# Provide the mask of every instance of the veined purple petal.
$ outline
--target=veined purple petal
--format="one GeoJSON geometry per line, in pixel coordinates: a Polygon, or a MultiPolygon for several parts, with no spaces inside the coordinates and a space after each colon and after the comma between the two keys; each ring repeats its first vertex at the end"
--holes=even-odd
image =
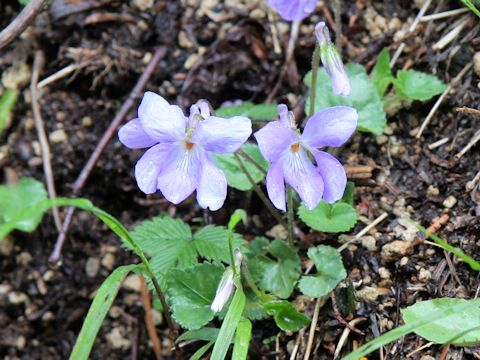
{"type": "Polygon", "coordinates": [[[314,11],[316,6],[317,0],[269,0],[268,2],[269,6],[274,7],[278,12],[283,19],[290,21],[301,20],[307,17],[314,11]]]}
{"type": "Polygon", "coordinates": [[[299,147],[298,151],[287,151],[281,158],[285,180],[298,194],[308,209],[314,209],[322,199],[324,187],[324,183],[321,176],[306,154],[305,150],[301,147],[299,147]]]}
{"type": "Polygon", "coordinates": [[[150,137],[158,142],[174,142],[184,137],[186,128],[187,120],[179,106],[171,105],[162,97],[152,92],[146,92],[144,95],[138,110],[138,114],[143,128],[150,137]]]}
{"type": "Polygon", "coordinates": [[[144,130],[139,119],[137,118],[128,122],[120,128],[118,133],[119,139],[121,143],[129,148],[134,149],[146,148],[155,145],[157,141],[148,136],[148,135],[144,130]]]}
{"type": "Polygon", "coordinates": [[[160,171],[165,167],[169,160],[169,154],[173,147],[169,144],[158,144],[146,151],[136,164],[135,169],[135,177],[140,190],[147,194],[151,194],[157,192],[157,181],[160,171]]]}
{"type": "Polygon", "coordinates": [[[208,208],[213,211],[220,209],[223,205],[227,194],[227,181],[223,172],[217,167],[208,154],[204,154],[201,160],[202,163],[201,168],[201,175],[199,184],[197,190],[197,201],[202,208],[208,208]]]}
{"type": "Polygon", "coordinates": [[[345,106],[335,106],[317,112],[308,120],[301,137],[302,141],[309,147],[314,148],[318,148],[328,146],[336,147],[340,146],[347,141],[355,130],[357,125],[358,115],[357,111],[353,108],[345,106]]]}
{"type": "Polygon", "coordinates": [[[334,157],[328,153],[320,151],[313,153],[316,161],[318,170],[324,182],[324,187],[323,198],[328,203],[333,203],[342,198],[344,193],[347,182],[347,178],[345,170],[341,163],[334,157]]]}
{"type": "Polygon", "coordinates": [[[205,120],[201,121],[197,124],[192,137],[192,141],[201,145],[208,151],[219,153],[232,153],[239,149],[251,134],[252,131],[250,119],[241,116],[237,116],[229,119],[211,116],[205,120]]]}
{"type": "Polygon", "coordinates": [[[259,146],[260,151],[266,160],[271,163],[277,160],[281,156],[284,151],[288,149],[290,145],[298,141],[299,137],[294,130],[287,126],[281,121],[274,121],[269,123],[254,134],[259,146]]]}
{"type": "Polygon", "coordinates": [[[266,182],[267,192],[270,199],[276,208],[283,211],[286,211],[285,188],[284,178],[283,174],[282,163],[281,161],[275,161],[271,166],[267,173],[266,178],[266,182]]]}
{"type": "Polygon", "coordinates": [[[196,144],[191,149],[187,150],[184,141],[179,142],[171,145],[172,150],[169,154],[168,164],[162,170],[159,174],[157,181],[157,186],[167,200],[175,204],[177,204],[186,199],[198,186],[200,179],[201,169],[200,152],[205,150],[200,149],[196,144]]]}

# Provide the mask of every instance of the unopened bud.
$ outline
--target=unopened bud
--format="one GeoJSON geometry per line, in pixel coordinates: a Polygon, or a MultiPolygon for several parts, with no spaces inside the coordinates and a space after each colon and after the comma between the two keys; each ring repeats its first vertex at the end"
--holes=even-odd
{"type": "Polygon", "coordinates": [[[228,301],[233,291],[234,285],[234,280],[233,282],[234,276],[233,269],[229,267],[224,273],[217,288],[216,294],[214,299],[210,307],[212,311],[216,312],[220,312],[228,301]]]}
{"type": "Polygon", "coordinates": [[[332,88],[335,95],[347,96],[351,90],[351,85],[347,75],[342,61],[334,45],[331,40],[328,28],[324,22],[321,22],[316,25],[315,30],[316,36],[319,43],[321,59],[323,65],[332,82],[332,88]]]}

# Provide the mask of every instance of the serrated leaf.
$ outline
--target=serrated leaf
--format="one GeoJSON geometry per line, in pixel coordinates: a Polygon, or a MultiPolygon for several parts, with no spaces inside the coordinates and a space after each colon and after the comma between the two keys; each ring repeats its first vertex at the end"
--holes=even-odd
{"type": "Polygon", "coordinates": [[[380,53],[377,60],[376,64],[372,72],[372,81],[375,86],[380,97],[383,97],[389,85],[393,83],[394,77],[390,68],[390,56],[387,48],[384,48],[380,53]]]}
{"type": "Polygon", "coordinates": [[[88,359],[96,337],[107,314],[121,286],[122,282],[128,273],[136,270],[143,266],[140,265],[126,265],[115,269],[105,280],[101,285],[97,292],[89,309],[88,313],[82,326],[81,330],[69,359],[75,360],[88,359]]]}
{"type": "Polygon", "coordinates": [[[350,230],[355,224],[357,220],[357,215],[355,209],[351,205],[341,201],[339,201],[333,204],[329,204],[322,200],[316,208],[312,210],[307,209],[303,204],[299,206],[298,214],[301,220],[310,227],[318,231],[333,233],[344,232],[350,230]]]}
{"type": "Polygon", "coordinates": [[[347,275],[339,252],[335,248],[328,246],[320,245],[320,246],[308,249],[308,256],[315,264],[317,270],[317,274],[310,276],[302,276],[299,283],[299,289],[304,294],[311,297],[320,297],[328,294],[335,289],[339,282],[343,280],[347,275]]]}
{"type": "Polygon", "coordinates": [[[34,231],[41,221],[45,211],[32,211],[24,212],[26,208],[47,199],[47,193],[43,184],[35,179],[23,177],[18,183],[11,185],[6,185],[0,186],[0,224],[5,224],[0,232],[0,241],[14,229],[26,232],[30,232],[34,231]]]}
{"type": "MultiPolygon", "coordinates": [[[[243,191],[251,190],[252,186],[249,180],[242,170],[233,154],[215,154],[214,158],[217,165],[225,174],[227,179],[228,185],[236,189],[243,191]]],[[[269,166],[268,164],[261,154],[257,145],[252,143],[247,143],[242,146],[242,150],[252,158],[267,171],[269,166]]],[[[245,160],[243,156],[240,156],[245,167],[253,179],[255,183],[259,183],[265,178],[265,174],[249,161],[245,160]]]]}
{"type": "MultiPolygon", "coordinates": [[[[317,90],[317,95],[315,101],[315,113],[328,107],[340,105],[350,106],[356,109],[359,115],[358,126],[358,131],[370,132],[378,135],[382,133],[386,122],[386,115],[383,109],[383,104],[375,86],[372,81],[368,76],[363,66],[358,64],[347,64],[345,68],[351,83],[352,89],[349,95],[345,97],[335,95],[332,90],[331,83],[325,69],[320,69],[318,73],[317,90]]],[[[311,72],[306,75],[304,82],[307,86],[311,86],[311,72]]],[[[308,98],[305,107],[307,113],[309,108],[309,100],[308,98]]]]}
{"type": "Polygon", "coordinates": [[[168,299],[171,304],[172,315],[179,324],[188,329],[198,329],[213,319],[215,314],[210,308],[212,302],[215,296],[216,290],[225,269],[220,265],[208,263],[203,263],[184,269],[172,269],[169,273],[167,280],[167,293],[168,299]]]}
{"type": "Polygon", "coordinates": [[[306,326],[310,323],[310,319],[303,314],[298,311],[290,302],[286,301],[273,301],[265,304],[265,308],[268,314],[273,316],[275,322],[280,329],[284,331],[297,331],[306,326]]]}
{"type": "Polygon", "coordinates": [[[441,311],[448,315],[439,319],[435,319],[431,322],[414,330],[417,335],[421,336],[429,341],[440,344],[450,344],[458,346],[471,346],[480,344],[480,306],[464,308],[465,309],[459,312],[458,307],[469,302],[468,300],[451,298],[441,298],[427,301],[422,301],[402,310],[403,318],[406,324],[416,321],[420,318],[427,317],[436,312],[441,311]]]}
{"type": "MultiPolygon", "coordinates": [[[[194,239],[193,244],[200,255],[208,259],[230,263],[230,253],[228,241],[229,231],[225,228],[212,225],[207,226],[202,228],[194,234],[194,239]]],[[[234,234],[234,247],[240,247],[244,242],[243,238],[238,234],[234,234]]]]}
{"type": "Polygon", "coordinates": [[[447,85],[437,77],[433,75],[412,70],[401,70],[397,72],[397,77],[394,82],[395,89],[399,97],[406,99],[426,101],[443,92],[447,89],[447,85]]]}
{"type": "Polygon", "coordinates": [[[246,298],[246,302],[243,314],[243,316],[252,321],[257,320],[261,320],[267,317],[267,315],[263,305],[261,302],[252,291],[245,290],[246,298]]]}
{"type": "MultiPolygon", "coordinates": [[[[267,247],[264,252],[250,257],[249,256],[247,264],[253,277],[261,289],[271,293],[281,298],[288,298],[293,291],[296,282],[300,275],[300,259],[295,249],[281,240],[273,240],[267,247]]],[[[257,242],[264,244],[264,239],[260,238],[257,242]]],[[[256,245],[254,239],[253,244],[254,249],[256,245]]]]}
{"type": "Polygon", "coordinates": [[[245,102],[238,105],[234,105],[224,106],[216,110],[216,116],[227,118],[238,116],[245,116],[253,119],[266,121],[276,119],[278,116],[277,106],[274,104],[260,104],[256,105],[250,102],[245,102]]]}

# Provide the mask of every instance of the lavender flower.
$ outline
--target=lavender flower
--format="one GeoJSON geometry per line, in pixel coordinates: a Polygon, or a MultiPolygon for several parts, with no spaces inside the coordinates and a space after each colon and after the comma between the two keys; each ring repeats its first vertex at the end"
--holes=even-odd
{"type": "Polygon", "coordinates": [[[234,273],[232,268],[228,268],[224,273],[217,288],[215,297],[211,305],[211,310],[215,312],[220,312],[228,301],[233,291],[234,285],[234,273]]]}
{"type": "Polygon", "coordinates": [[[166,199],[171,202],[177,204],[187,198],[193,191],[197,190],[197,200],[201,207],[217,210],[223,205],[227,191],[227,183],[224,173],[215,165],[210,153],[231,153],[239,149],[251,134],[251,122],[249,118],[239,116],[228,119],[211,116],[209,106],[206,101],[200,101],[191,107],[189,118],[185,117],[179,106],[171,105],[160,96],[152,92],[146,92],[138,109],[138,118],[131,120],[119,130],[119,139],[126,146],[133,149],[150,147],[138,161],[135,168],[135,176],[139,187],[145,194],[150,194],[160,190],[166,199]]]}
{"type": "Polygon", "coordinates": [[[285,194],[285,182],[291,186],[299,195],[309,210],[315,208],[322,198],[331,204],[342,197],[346,186],[346,173],[341,163],[331,155],[318,149],[327,146],[338,147],[347,141],[356,128],[358,115],[354,108],[343,106],[330,107],[314,114],[307,122],[302,135],[296,127],[292,113],[282,104],[278,106],[280,117],[278,121],[271,122],[254,134],[262,154],[271,165],[266,177],[267,192],[273,204],[282,211],[286,211],[285,194]],[[308,153],[312,154],[315,159],[317,166],[313,164],[309,157],[308,153]]]}
{"type": "Polygon", "coordinates": [[[321,22],[316,25],[315,30],[316,35],[320,48],[321,60],[325,69],[331,80],[332,84],[333,92],[337,95],[347,96],[351,90],[351,86],[342,61],[334,45],[331,41],[328,28],[324,22],[321,22]]]}
{"type": "Polygon", "coordinates": [[[283,19],[290,21],[302,20],[308,16],[314,11],[316,6],[317,0],[269,0],[268,2],[269,6],[275,8],[283,19]]]}

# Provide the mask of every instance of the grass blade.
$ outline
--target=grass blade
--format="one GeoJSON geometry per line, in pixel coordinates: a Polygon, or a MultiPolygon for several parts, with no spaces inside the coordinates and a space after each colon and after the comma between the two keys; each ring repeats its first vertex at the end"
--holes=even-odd
{"type": "Polygon", "coordinates": [[[199,360],[209,349],[214,343],[213,341],[210,341],[195,352],[190,358],[190,360],[199,360]]]}
{"type": "Polygon", "coordinates": [[[232,360],[243,360],[247,359],[247,358],[252,331],[252,323],[247,319],[242,317],[237,327],[235,338],[235,342],[232,356],[232,360]]]}
{"type": "Polygon", "coordinates": [[[119,267],[112,272],[102,284],[98,290],[92,303],[89,310],[69,359],[74,360],[79,360],[88,359],[96,337],[105,317],[109,310],[120,288],[122,282],[129,272],[142,268],[142,265],[128,265],[119,267]]]}
{"type": "Polygon", "coordinates": [[[227,353],[229,347],[241,318],[242,313],[245,306],[246,298],[242,289],[238,287],[235,293],[224,320],[221,327],[211,355],[211,360],[223,360],[227,353]]]}

